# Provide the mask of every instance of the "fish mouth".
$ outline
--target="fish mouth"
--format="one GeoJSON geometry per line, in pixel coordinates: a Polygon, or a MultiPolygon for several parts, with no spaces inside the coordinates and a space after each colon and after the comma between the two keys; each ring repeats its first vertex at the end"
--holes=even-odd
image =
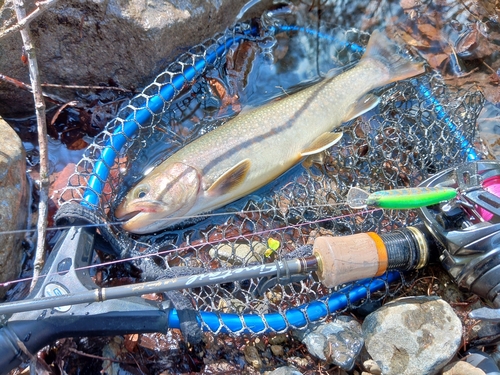
{"type": "Polygon", "coordinates": [[[142,202],[139,204],[121,204],[115,209],[114,216],[120,224],[123,230],[136,234],[142,234],[151,233],[157,230],[158,224],[164,218],[166,214],[162,206],[161,202],[151,201],[146,202],[142,202]]]}
{"type": "Polygon", "coordinates": [[[159,230],[163,229],[162,224],[164,217],[161,215],[155,215],[150,212],[138,211],[134,211],[124,215],[119,219],[122,229],[128,232],[135,234],[146,234],[155,232],[159,230]]]}
{"type": "Polygon", "coordinates": [[[149,214],[154,213],[158,213],[162,211],[162,203],[155,201],[148,201],[144,202],[127,204],[123,202],[116,208],[114,214],[115,218],[119,221],[126,221],[131,219],[142,213],[149,214]]]}
{"type": "Polygon", "coordinates": [[[137,211],[133,211],[128,213],[120,214],[120,212],[115,212],[115,216],[118,221],[122,222],[127,221],[135,217],[143,211],[138,210],[137,211]]]}

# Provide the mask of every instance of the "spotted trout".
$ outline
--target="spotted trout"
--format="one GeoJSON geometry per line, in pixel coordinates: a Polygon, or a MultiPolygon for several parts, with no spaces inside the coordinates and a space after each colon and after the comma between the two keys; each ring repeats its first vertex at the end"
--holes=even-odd
{"type": "Polygon", "coordinates": [[[252,192],[275,179],[307,156],[322,152],[338,142],[343,133],[332,131],[343,123],[360,115],[377,105],[379,99],[368,93],[374,89],[396,81],[416,76],[424,72],[423,64],[411,61],[398,54],[396,45],[376,30],[370,38],[366,51],[356,66],[335,77],[326,79],[298,92],[239,115],[212,131],[191,142],[173,154],[155,168],[130,190],[114,212],[115,217],[123,222],[123,228],[130,232],[142,234],[158,231],[178,223],[186,218],[219,208],[252,192]]]}

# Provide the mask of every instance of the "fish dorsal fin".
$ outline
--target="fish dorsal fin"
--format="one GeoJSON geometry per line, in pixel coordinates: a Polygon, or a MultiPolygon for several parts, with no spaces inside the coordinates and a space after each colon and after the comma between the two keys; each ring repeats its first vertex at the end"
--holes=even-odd
{"type": "Polygon", "coordinates": [[[349,109],[344,117],[342,121],[345,122],[349,121],[365,113],[374,108],[379,104],[380,100],[378,96],[371,94],[366,94],[357,101],[351,105],[349,109]]]}
{"type": "Polygon", "coordinates": [[[302,157],[319,153],[327,149],[332,146],[340,140],[342,136],[342,133],[337,133],[325,132],[317,138],[310,144],[309,144],[307,148],[300,153],[302,157]]]}
{"type": "Polygon", "coordinates": [[[250,168],[251,164],[250,159],[244,159],[231,168],[225,172],[211,185],[207,191],[208,194],[215,195],[222,195],[226,193],[240,185],[244,180],[250,168]]]}

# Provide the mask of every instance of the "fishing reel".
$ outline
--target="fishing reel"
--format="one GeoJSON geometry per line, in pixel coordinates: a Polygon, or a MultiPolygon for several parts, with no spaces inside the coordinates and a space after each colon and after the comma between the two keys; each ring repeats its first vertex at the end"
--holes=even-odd
{"type": "Polygon", "coordinates": [[[439,244],[439,259],[444,267],[452,277],[458,286],[492,302],[495,309],[483,308],[471,312],[470,316],[475,319],[494,320],[500,320],[500,162],[494,161],[478,161],[463,164],[443,171],[424,181],[419,187],[454,187],[458,193],[457,198],[450,200],[443,204],[419,208],[419,215],[428,230],[439,244]]]}
{"type": "MultiPolygon", "coordinates": [[[[378,192],[369,196],[362,204],[373,202],[381,207],[373,197],[386,199],[387,208],[397,209],[402,198],[405,205],[419,205],[418,212],[422,223],[387,233],[378,234],[371,232],[342,237],[319,237],[314,241],[313,252],[317,259],[319,280],[326,286],[331,287],[357,279],[378,276],[384,272],[394,269],[405,271],[418,269],[424,266],[436,251],[442,264],[460,288],[471,292],[491,302],[496,309],[484,308],[475,310],[469,315],[475,319],[500,321],[500,161],[479,161],[466,163],[443,171],[426,180],[416,188],[393,190],[378,192]],[[451,190],[456,193],[452,199],[441,194],[451,190]],[[426,194],[435,195],[432,201],[423,199],[426,194]],[[386,198],[398,197],[393,203],[386,198]]],[[[355,198],[350,200],[355,203],[359,193],[354,191],[355,198]]]]}

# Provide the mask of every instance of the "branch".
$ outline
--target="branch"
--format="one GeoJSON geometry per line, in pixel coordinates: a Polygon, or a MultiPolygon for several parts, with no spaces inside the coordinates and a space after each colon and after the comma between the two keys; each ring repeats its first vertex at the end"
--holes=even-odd
{"type": "MultiPolygon", "coordinates": [[[[30,15],[26,16],[21,19],[17,15],[18,21],[17,24],[1,32],[0,33],[0,39],[10,34],[18,31],[22,29],[32,21],[48,9],[59,0],[45,0],[47,1],[36,2],[37,8],[30,15]]],[[[16,10],[16,15],[18,14],[16,10]]]]}
{"type": "MultiPolygon", "coordinates": [[[[2,74],[0,74],[0,80],[4,82],[8,83],[16,87],[30,92],[33,93],[33,91],[31,86],[25,83],[14,78],[9,77],[2,74]]],[[[67,101],[53,94],[45,93],[47,92],[42,92],[42,95],[52,102],[59,105],[66,102],[67,101]]]]}
{"type": "MultiPolygon", "coordinates": [[[[47,202],[48,198],[49,176],[48,170],[47,137],[45,107],[34,46],[32,41],[30,32],[28,28],[21,28],[20,31],[27,56],[32,90],[34,98],[37,122],[37,126],[40,160],[40,169],[39,192],[40,199],[39,206],[37,230],[37,245],[34,264],[34,274],[30,289],[33,289],[36,284],[44,263],[45,244],[48,210],[47,202]]],[[[26,14],[24,0],[14,0],[15,11],[19,23],[26,18],[26,14]]]]}
{"type": "MultiPolygon", "coordinates": [[[[126,93],[134,93],[134,91],[120,87],[108,86],[82,85],[68,85],[58,84],[42,83],[41,86],[44,87],[49,87],[64,89],[68,89],[75,90],[73,89],[94,90],[105,90],[116,91],[126,93]]],[[[0,73],[0,81],[2,81],[12,85],[20,89],[28,91],[33,93],[32,87],[29,85],[19,80],[5,75],[0,73]]],[[[66,103],[66,100],[54,94],[51,94],[46,92],[42,92],[42,95],[49,101],[59,105],[66,103]]]]}

